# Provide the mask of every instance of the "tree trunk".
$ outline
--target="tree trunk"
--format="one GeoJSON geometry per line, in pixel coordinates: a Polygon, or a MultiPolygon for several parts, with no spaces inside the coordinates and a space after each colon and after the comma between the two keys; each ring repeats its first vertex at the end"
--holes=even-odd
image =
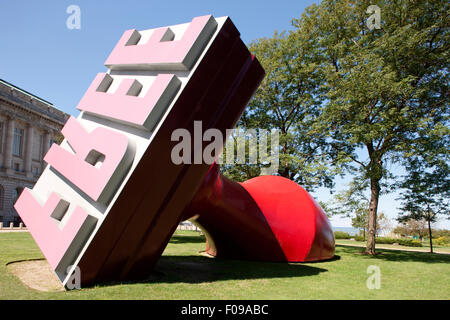
{"type": "Polygon", "coordinates": [[[429,221],[431,220],[429,216],[428,219],[428,229],[429,233],[430,249],[430,253],[433,253],[432,238],[431,222],[429,221]]]}
{"type": "MultiPolygon", "coordinates": [[[[282,176],[288,179],[290,178],[289,169],[289,162],[287,161],[285,161],[285,167],[283,171],[282,176]]],[[[286,142],[283,146],[283,150],[284,154],[287,154],[287,144],[286,142]]]]}
{"type": "Polygon", "coordinates": [[[371,255],[375,254],[375,237],[376,233],[377,211],[379,198],[380,188],[379,183],[379,179],[371,179],[370,182],[371,196],[369,208],[368,227],[367,239],[366,246],[366,253],[371,254],[371,255]]]}

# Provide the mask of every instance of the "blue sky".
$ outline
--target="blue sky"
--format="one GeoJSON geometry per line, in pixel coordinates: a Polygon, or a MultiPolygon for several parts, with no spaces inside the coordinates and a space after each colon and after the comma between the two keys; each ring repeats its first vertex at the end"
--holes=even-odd
{"type": "Polygon", "coordinates": [[[125,1],[85,0],[47,0],[33,1],[16,0],[12,1],[0,1],[0,74],[1,78],[49,101],[62,110],[77,116],[76,106],[96,73],[105,71],[104,62],[124,31],[133,28],[140,30],[192,21],[193,17],[209,14],[216,16],[230,16],[240,31],[242,39],[247,43],[254,39],[272,35],[275,30],[284,30],[290,28],[290,22],[293,17],[299,17],[306,7],[314,1],[283,0],[275,1],[258,1],[254,0],[228,1],[204,0],[176,1],[129,0],[125,1]],[[66,20],[70,15],[65,11],[72,4],[79,6],[81,11],[81,30],[71,30],[66,27],[66,20]]]}
{"type": "MultiPolygon", "coordinates": [[[[76,116],[78,112],[76,106],[96,74],[105,71],[104,62],[124,31],[133,28],[140,30],[188,22],[194,17],[212,13],[215,17],[230,16],[239,30],[245,43],[261,37],[269,37],[276,31],[291,29],[291,19],[300,17],[306,7],[317,1],[284,0],[271,1],[239,0],[218,1],[214,0],[169,1],[133,0],[122,1],[90,0],[42,0],[38,1],[8,0],[0,2],[0,78],[5,80],[51,102],[59,109],[76,116]],[[70,5],[78,5],[81,11],[81,29],[67,29],[66,21],[70,15],[66,11],[70,5]]],[[[398,203],[394,200],[399,195],[391,194],[381,197],[380,209],[394,220],[398,203]]],[[[319,200],[325,201],[331,198],[327,189],[321,189],[313,194],[319,200]]],[[[331,220],[334,226],[350,226],[350,220],[336,217],[331,220]]],[[[350,179],[337,179],[337,189],[344,188],[350,179]]],[[[450,228],[450,222],[439,223],[439,227],[450,228]]]]}

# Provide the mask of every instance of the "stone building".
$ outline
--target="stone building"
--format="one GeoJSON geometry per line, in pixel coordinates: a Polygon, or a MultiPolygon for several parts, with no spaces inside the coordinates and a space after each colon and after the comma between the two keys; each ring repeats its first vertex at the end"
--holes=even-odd
{"type": "Polygon", "coordinates": [[[51,103],[36,96],[5,81],[0,79],[0,222],[8,226],[12,221],[17,226],[21,221],[13,206],[24,187],[32,188],[46,165],[43,158],[52,143],[58,136],[69,115],[55,108],[51,103]]]}

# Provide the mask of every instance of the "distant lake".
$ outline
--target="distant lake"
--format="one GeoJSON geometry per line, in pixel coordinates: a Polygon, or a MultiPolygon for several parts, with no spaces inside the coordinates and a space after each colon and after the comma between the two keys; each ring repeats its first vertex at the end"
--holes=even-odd
{"type": "Polygon", "coordinates": [[[345,232],[353,236],[359,234],[359,230],[355,228],[351,227],[336,227],[332,226],[333,232],[336,231],[340,231],[345,232]]]}

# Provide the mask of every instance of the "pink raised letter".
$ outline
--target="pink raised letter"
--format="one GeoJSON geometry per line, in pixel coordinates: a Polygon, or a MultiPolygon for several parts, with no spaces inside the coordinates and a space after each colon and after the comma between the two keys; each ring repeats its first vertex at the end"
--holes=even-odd
{"type": "Polygon", "coordinates": [[[129,145],[128,138],[123,134],[103,127],[99,127],[88,133],[75,118],[70,117],[61,132],[63,133],[75,154],[68,151],[54,143],[44,158],[47,163],[60,173],[95,201],[107,203],[114,192],[118,184],[128,170],[134,157],[134,149],[129,145]]]}
{"type": "Polygon", "coordinates": [[[154,29],[148,41],[144,44],[137,44],[141,37],[140,33],[134,29],[125,31],[125,32],[104,64],[112,70],[139,67],[140,69],[144,68],[156,70],[160,68],[168,70],[190,70],[209,39],[212,35],[217,26],[217,21],[210,15],[194,18],[180,40],[174,40],[174,35],[170,28],[167,27],[154,29]]]}
{"type": "MultiPolygon", "coordinates": [[[[69,205],[69,203],[61,199],[56,193],[52,193],[44,205],[35,199],[30,190],[26,187],[14,206],[51,266],[55,271],[58,266],[75,238],[84,237],[84,239],[76,239],[83,244],[89,234],[87,231],[94,226],[96,222],[96,218],[87,214],[82,208],[76,207],[74,211],[62,229],[60,228],[58,218],[60,219],[65,213],[69,205]]],[[[73,257],[68,258],[73,259],[77,252],[72,252],[73,257]]]]}
{"type": "Polygon", "coordinates": [[[142,85],[137,80],[131,79],[126,79],[122,80],[115,93],[108,93],[106,92],[112,81],[112,77],[108,74],[104,73],[99,73],[94,80],[81,100],[77,108],[78,109],[86,112],[104,116],[122,121],[151,130],[167,107],[179,89],[181,82],[174,74],[158,74],[155,80],[144,97],[138,97],[137,94],[142,89],[142,85]]]}

